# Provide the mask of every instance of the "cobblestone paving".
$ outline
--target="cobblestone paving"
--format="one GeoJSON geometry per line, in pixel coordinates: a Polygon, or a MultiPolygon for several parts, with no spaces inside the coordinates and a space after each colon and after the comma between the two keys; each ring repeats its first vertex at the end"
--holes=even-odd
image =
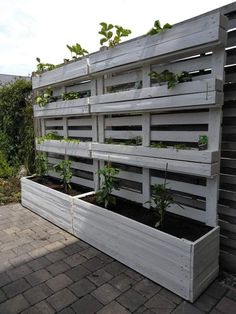
{"type": "Polygon", "coordinates": [[[178,314],[225,313],[230,314],[236,313],[236,291],[223,286],[216,280],[198,299],[193,305],[189,303],[162,287],[80,240],[26,209],[19,204],[13,204],[0,207],[0,313],[5,314],[21,313],[26,314],[40,313],[45,314],[57,313],[66,314],[74,313],[85,314],[95,313],[102,314],[114,314],[141,313],[150,314],[155,313],[166,314],[171,313],[178,314]]]}

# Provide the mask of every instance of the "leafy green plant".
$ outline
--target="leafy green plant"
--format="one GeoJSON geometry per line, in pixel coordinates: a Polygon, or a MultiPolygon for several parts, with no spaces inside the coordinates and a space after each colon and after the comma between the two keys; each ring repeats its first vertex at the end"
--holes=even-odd
{"type": "Polygon", "coordinates": [[[107,42],[108,42],[109,47],[113,47],[120,43],[121,41],[121,37],[126,37],[131,34],[131,30],[123,28],[123,27],[118,25],[108,24],[104,22],[101,22],[100,25],[101,25],[101,29],[99,32],[99,34],[103,36],[100,40],[100,44],[102,45],[107,42]]]}
{"type": "Polygon", "coordinates": [[[85,54],[88,54],[88,51],[84,49],[83,49],[79,43],[75,43],[77,44],[71,46],[67,45],[67,48],[70,50],[72,58],[74,59],[78,59],[77,58],[85,56],[85,54]]]}
{"type": "Polygon", "coordinates": [[[142,138],[141,136],[138,136],[131,138],[126,141],[125,144],[128,145],[136,145],[134,146],[142,145],[142,138]]]}
{"type": "Polygon", "coordinates": [[[67,160],[62,160],[61,162],[53,166],[53,167],[55,170],[60,176],[62,181],[63,187],[64,192],[68,194],[69,189],[71,189],[71,185],[70,184],[72,176],[71,165],[71,161],[67,160]]]}
{"type": "Polygon", "coordinates": [[[151,143],[150,147],[155,148],[167,148],[167,145],[165,143],[161,142],[154,142],[156,143],[151,143]]]}
{"type": "Polygon", "coordinates": [[[155,72],[157,71],[152,71],[149,75],[151,78],[153,80],[159,84],[160,85],[161,85],[166,82],[167,82],[168,89],[170,89],[174,88],[177,84],[190,81],[192,80],[192,78],[190,74],[188,72],[184,71],[180,73],[176,74],[173,73],[168,70],[165,70],[160,73],[155,72]]]}
{"type": "Polygon", "coordinates": [[[7,161],[5,156],[4,156],[3,152],[0,151],[0,178],[8,178],[13,176],[14,172],[14,168],[9,165],[7,161]]]}
{"type": "Polygon", "coordinates": [[[101,188],[97,191],[96,195],[96,199],[97,203],[101,204],[105,204],[104,205],[106,209],[111,204],[115,205],[115,203],[116,199],[111,194],[114,189],[117,189],[117,182],[115,176],[119,174],[119,169],[113,167],[108,164],[108,165],[100,169],[99,169],[98,173],[101,178],[102,175],[102,184],[101,188]]]}
{"type": "Polygon", "coordinates": [[[40,107],[44,107],[45,106],[49,103],[53,101],[54,101],[52,88],[48,87],[42,92],[44,93],[42,93],[36,97],[36,102],[40,107]]]}
{"type": "Polygon", "coordinates": [[[199,135],[198,145],[200,150],[204,150],[207,149],[208,143],[208,139],[207,135],[199,135]]]}
{"type": "Polygon", "coordinates": [[[156,20],[154,23],[154,27],[147,32],[147,35],[153,35],[161,33],[167,30],[172,28],[172,25],[168,23],[164,24],[162,28],[161,25],[161,24],[159,20],[156,20]]]}
{"type": "Polygon", "coordinates": [[[71,92],[66,93],[62,94],[62,99],[65,100],[71,100],[81,98],[81,94],[78,92],[71,91],[71,92]]]}
{"type": "Polygon", "coordinates": [[[35,165],[36,173],[39,177],[43,177],[43,176],[47,175],[48,171],[48,159],[45,153],[41,152],[39,152],[36,154],[35,161],[35,165]]]}
{"type": "Polygon", "coordinates": [[[52,70],[56,68],[56,65],[49,63],[42,63],[40,58],[37,57],[36,60],[38,62],[37,67],[37,71],[35,72],[39,73],[41,72],[48,71],[52,70]]]}
{"type": "Polygon", "coordinates": [[[63,136],[59,135],[55,132],[50,132],[44,135],[45,136],[39,137],[37,139],[37,143],[40,144],[47,140],[62,140],[63,138],[63,136]]]}
{"type": "Polygon", "coordinates": [[[175,144],[174,147],[177,151],[180,150],[186,150],[187,148],[186,144],[180,143],[179,144],[175,144]]]}

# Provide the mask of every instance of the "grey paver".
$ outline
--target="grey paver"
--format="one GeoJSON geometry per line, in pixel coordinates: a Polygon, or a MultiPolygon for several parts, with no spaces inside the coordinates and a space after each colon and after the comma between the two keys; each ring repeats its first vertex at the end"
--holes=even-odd
{"type": "Polygon", "coordinates": [[[83,263],[86,261],[87,261],[87,259],[79,253],[76,253],[64,259],[64,262],[68,264],[71,267],[73,267],[83,263]]]}
{"type": "Polygon", "coordinates": [[[76,253],[80,252],[84,250],[84,248],[77,243],[74,243],[70,245],[65,247],[63,250],[67,255],[72,255],[76,253]]]}
{"type": "Polygon", "coordinates": [[[220,299],[222,298],[227,291],[227,288],[225,287],[217,281],[214,281],[207,289],[205,292],[207,294],[219,300],[220,299]]]}
{"type": "Polygon", "coordinates": [[[104,306],[97,300],[97,299],[90,295],[87,295],[85,296],[76,302],[71,306],[76,313],[91,314],[95,313],[104,306]]]}
{"type": "Polygon", "coordinates": [[[90,272],[89,270],[84,267],[80,265],[77,266],[67,271],[65,274],[70,277],[73,281],[77,281],[83,278],[89,274],[90,272]]]}
{"type": "Polygon", "coordinates": [[[113,278],[113,276],[109,273],[107,272],[103,269],[99,269],[99,270],[95,272],[88,276],[87,277],[87,278],[98,286],[99,286],[113,278]]]}
{"type": "Polygon", "coordinates": [[[51,263],[50,261],[43,256],[41,257],[40,257],[36,259],[29,261],[27,265],[34,271],[36,271],[46,267],[50,265],[51,263]]]}
{"type": "Polygon", "coordinates": [[[96,289],[96,287],[92,282],[85,278],[84,278],[71,285],[69,288],[76,296],[80,298],[85,295],[96,289]]]}
{"type": "Polygon", "coordinates": [[[202,294],[194,303],[194,306],[203,311],[209,312],[216,304],[218,301],[218,300],[206,294],[202,294]]]}
{"type": "Polygon", "coordinates": [[[146,305],[145,306],[153,312],[156,313],[160,313],[167,314],[171,313],[176,306],[174,303],[160,295],[157,294],[144,304],[146,305]]]}
{"type": "Polygon", "coordinates": [[[45,281],[46,281],[51,278],[51,277],[50,273],[46,270],[45,269],[41,269],[37,271],[30,274],[26,276],[25,277],[29,283],[33,286],[37,285],[45,281]]]}
{"type": "Polygon", "coordinates": [[[181,303],[173,312],[173,314],[201,314],[206,313],[198,309],[194,306],[191,304],[185,301],[181,303]]]}
{"type": "Polygon", "coordinates": [[[2,272],[4,273],[0,273],[0,287],[4,286],[12,281],[12,280],[6,272],[2,272]]]}
{"type": "Polygon", "coordinates": [[[131,288],[136,281],[135,280],[124,273],[122,273],[118,275],[111,280],[110,281],[109,283],[113,285],[114,287],[123,292],[131,288]]]}
{"type": "Polygon", "coordinates": [[[30,289],[23,293],[24,297],[28,300],[28,302],[32,305],[39,302],[53,294],[53,291],[44,283],[41,284],[30,289]]]}
{"type": "Polygon", "coordinates": [[[64,274],[60,274],[52,278],[47,281],[46,280],[46,284],[50,287],[49,288],[55,292],[60,290],[68,286],[74,282],[66,275],[64,274]]]}
{"type": "Polygon", "coordinates": [[[8,273],[9,277],[11,277],[12,280],[15,280],[25,276],[26,275],[32,273],[32,269],[28,266],[23,264],[24,265],[21,265],[15,268],[11,269],[8,273]]]}
{"type": "Polygon", "coordinates": [[[29,307],[29,304],[22,294],[20,294],[15,297],[10,299],[0,304],[0,313],[5,314],[15,314],[19,313],[25,309],[29,307]]]}
{"type": "Polygon", "coordinates": [[[114,261],[110,263],[105,266],[104,269],[106,271],[114,276],[119,274],[123,272],[128,269],[125,265],[122,264],[117,261],[114,261]]]}
{"type": "Polygon", "coordinates": [[[236,289],[232,290],[234,289],[230,289],[227,293],[227,297],[228,297],[236,301],[236,289]]]}
{"type": "Polygon", "coordinates": [[[57,314],[74,314],[75,312],[71,309],[73,308],[68,307],[64,309],[57,314]]]}
{"type": "Polygon", "coordinates": [[[88,269],[92,272],[93,272],[105,266],[106,264],[106,263],[97,257],[93,257],[95,258],[92,258],[84,262],[82,265],[88,269]]]}
{"type": "Polygon", "coordinates": [[[118,302],[130,311],[132,312],[142,305],[147,299],[143,296],[139,294],[139,293],[132,289],[129,290],[125,292],[120,296],[117,299],[118,302]]]}
{"type": "Polygon", "coordinates": [[[30,288],[30,286],[25,279],[21,278],[3,287],[4,292],[5,292],[8,297],[12,297],[16,296],[16,295],[21,293],[30,288]]]}
{"type": "Polygon", "coordinates": [[[51,314],[55,313],[55,310],[44,300],[29,308],[23,312],[21,313],[24,314],[51,314]]]}
{"type": "Polygon", "coordinates": [[[182,302],[182,298],[178,296],[172,292],[164,288],[162,288],[159,293],[161,295],[165,298],[176,304],[180,304],[182,302]]]}
{"type": "Polygon", "coordinates": [[[107,304],[109,303],[118,297],[121,293],[118,289],[115,288],[111,285],[107,283],[105,283],[105,284],[101,286],[95,290],[91,293],[99,302],[103,304],[107,304]]]}
{"type": "Polygon", "coordinates": [[[225,297],[217,304],[216,309],[223,313],[235,313],[236,311],[236,301],[233,300],[227,297],[225,297]]]}
{"type": "Polygon", "coordinates": [[[59,311],[70,305],[76,301],[77,299],[76,297],[71,291],[66,288],[54,294],[50,297],[47,300],[52,307],[57,311],[59,311]]]}
{"type": "Polygon", "coordinates": [[[1,289],[0,292],[0,303],[1,303],[7,299],[7,298],[5,294],[1,289]]]}
{"type": "Polygon", "coordinates": [[[117,302],[115,301],[114,301],[110,303],[97,312],[99,314],[127,314],[132,313],[126,309],[117,302]]]}
{"type": "Polygon", "coordinates": [[[101,252],[96,249],[92,247],[90,247],[86,249],[81,252],[81,256],[82,255],[88,259],[92,258],[99,254],[101,254],[99,253],[101,252]]]}
{"type": "Polygon", "coordinates": [[[162,287],[148,279],[144,279],[134,285],[133,288],[135,290],[147,298],[151,298],[154,295],[161,290],[162,287]]]}
{"type": "Polygon", "coordinates": [[[59,261],[57,262],[56,262],[48,266],[47,269],[50,273],[54,276],[58,274],[62,273],[70,269],[70,266],[63,261],[59,261]]]}

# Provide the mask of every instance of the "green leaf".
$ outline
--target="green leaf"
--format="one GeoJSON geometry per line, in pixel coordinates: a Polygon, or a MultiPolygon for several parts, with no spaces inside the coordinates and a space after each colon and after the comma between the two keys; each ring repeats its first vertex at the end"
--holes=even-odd
{"type": "Polygon", "coordinates": [[[100,23],[100,24],[103,28],[104,30],[108,30],[107,23],[103,22],[100,23]]]}
{"type": "Polygon", "coordinates": [[[113,24],[108,24],[107,30],[110,30],[114,27],[113,24]]]}
{"type": "Polygon", "coordinates": [[[154,27],[157,29],[161,29],[161,25],[159,20],[156,20],[154,23],[154,27]]]}
{"type": "Polygon", "coordinates": [[[102,38],[100,41],[100,45],[103,45],[106,41],[107,43],[107,38],[102,38]]]}
{"type": "Polygon", "coordinates": [[[166,23],[163,27],[163,29],[168,30],[166,29],[171,29],[172,27],[172,25],[168,23],[166,23]]]}
{"type": "Polygon", "coordinates": [[[112,38],[113,34],[110,30],[107,34],[107,39],[108,39],[112,38]]]}

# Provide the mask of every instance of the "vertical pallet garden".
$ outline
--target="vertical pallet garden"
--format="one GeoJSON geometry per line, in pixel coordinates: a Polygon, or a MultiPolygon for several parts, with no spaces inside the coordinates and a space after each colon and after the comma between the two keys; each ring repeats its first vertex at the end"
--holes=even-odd
{"type": "MultiPolygon", "coordinates": [[[[217,207],[219,178],[221,126],[222,114],[225,52],[227,19],[218,13],[197,18],[175,26],[171,29],[158,35],[144,36],[87,56],[82,59],[33,77],[33,87],[37,92],[50,86],[56,96],[63,92],[73,91],[82,93],[84,97],[80,99],[53,102],[44,107],[35,106],[34,113],[38,137],[53,131],[62,136],[64,140],[46,140],[40,143],[36,141],[36,149],[47,153],[49,162],[54,165],[58,160],[66,158],[72,161],[73,175],[71,182],[97,191],[100,184],[98,170],[109,162],[120,170],[118,175],[119,189],[114,191],[115,196],[143,205],[149,211],[153,185],[163,183],[165,177],[174,197],[181,205],[172,205],[168,210],[174,214],[197,221],[208,228],[205,234],[191,241],[171,235],[88,202],[84,199],[85,195],[69,196],[45,187],[36,188],[39,184],[27,178],[22,178],[22,204],[151,279],[176,293],[187,300],[194,301],[207,286],[218,275],[219,231],[217,219],[217,207]],[[160,86],[148,75],[153,71],[160,72],[168,70],[174,73],[187,72],[191,74],[192,80],[181,83],[170,90],[166,84],[160,86]],[[208,136],[208,147],[204,150],[198,150],[199,136],[208,136]],[[69,141],[78,138],[80,142],[69,141]]],[[[93,191],[86,195],[94,195],[93,191]]]]}

